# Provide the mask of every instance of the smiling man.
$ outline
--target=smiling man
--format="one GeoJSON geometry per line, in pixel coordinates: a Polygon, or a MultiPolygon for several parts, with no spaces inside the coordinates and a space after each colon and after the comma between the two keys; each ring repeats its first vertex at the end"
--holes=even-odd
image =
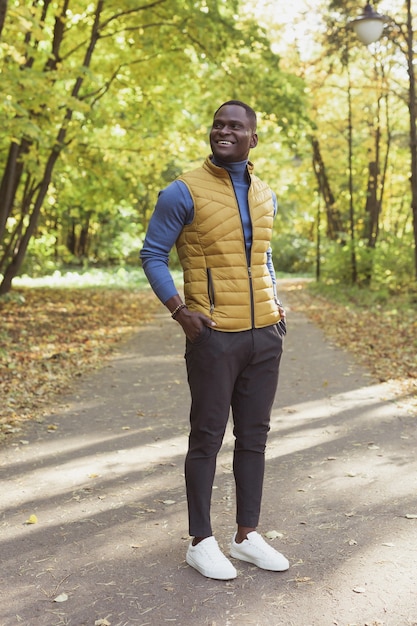
{"type": "Polygon", "coordinates": [[[260,517],[266,446],[271,410],[276,391],[285,329],[285,313],[276,295],[276,282],[270,244],[277,199],[269,187],[253,174],[253,165],[248,160],[250,150],[258,145],[256,113],[253,109],[241,101],[233,100],[220,105],[214,115],[210,136],[211,154],[199,169],[185,173],[160,193],[141,252],[143,267],[154,291],[183,329],[186,343],[185,356],[191,399],[189,444],[185,464],[185,474],[191,542],[186,553],[186,562],[206,577],[225,580],[237,577],[237,572],[231,561],[222,553],[212,531],[210,510],[217,455],[221,447],[231,408],[234,428],[233,469],[236,487],[236,529],[228,550],[232,557],[270,571],[285,571],[289,566],[287,559],[268,544],[256,530],[260,517]],[[169,252],[175,244],[183,270],[185,302],[181,299],[168,268],[169,252]]]}

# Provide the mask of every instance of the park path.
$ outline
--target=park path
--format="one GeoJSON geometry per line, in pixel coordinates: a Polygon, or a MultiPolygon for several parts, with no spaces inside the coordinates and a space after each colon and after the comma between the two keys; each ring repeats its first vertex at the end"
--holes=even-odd
{"type": "MultiPolygon", "coordinates": [[[[78,381],[72,393],[62,400],[43,423],[33,424],[0,450],[0,626],[234,626],[417,626],[417,473],[415,416],[401,398],[394,399],[386,387],[375,382],[349,355],[330,343],[318,328],[296,311],[297,291],[284,289],[282,295],[288,311],[288,331],[279,389],[273,409],[260,532],[278,534],[271,542],[290,558],[290,571],[283,573],[264,572],[246,563],[237,563],[238,579],[227,582],[204,579],[183,561],[188,541],[183,472],[189,401],[183,358],[184,341],[181,330],[162,309],[106,362],[101,369],[78,381]]],[[[232,436],[229,430],[220,456],[213,498],[213,522],[217,539],[226,551],[234,527],[234,498],[231,465],[232,436]]]]}

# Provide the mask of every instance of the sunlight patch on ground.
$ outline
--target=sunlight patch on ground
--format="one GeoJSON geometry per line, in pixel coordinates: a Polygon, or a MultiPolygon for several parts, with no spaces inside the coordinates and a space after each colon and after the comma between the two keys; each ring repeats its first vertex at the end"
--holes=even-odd
{"type": "MultiPolygon", "coordinates": [[[[50,497],[74,489],[87,486],[94,481],[105,481],[118,477],[129,476],[153,465],[165,462],[177,456],[185,454],[187,441],[185,436],[179,436],[162,442],[94,454],[82,455],[82,447],[87,448],[92,445],[102,444],[107,441],[114,441],[114,436],[99,439],[92,435],[88,440],[84,439],[84,446],[80,446],[79,441],[76,437],[66,442],[66,455],[73,453],[75,458],[70,458],[66,463],[55,454],[51,457],[48,453],[48,447],[53,448],[53,444],[46,446],[45,453],[42,457],[37,456],[35,463],[42,465],[42,459],[46,462],[52,459],[52,463],[45,463],[45,467],[31,468],[30,475],[24,474],[15,480],[15,486],[13,490],[8,489],[6,483],[0,483],[0,503],[9,506],[16,506],[25,502],[27,498],[33,500],[46,494],[50,497]]],[[[25,454],[24,462],[33,465],[29,455],[25,454]]],[[[15,474],[19,475],[18,467],[15,474]]],[[[25,451],[30,451],[30,445],[25,451]]]]}
{"type": "MultiPolygon", "coordinates": [[[[94,516],[117,510],[121,507],[140,507],[158,497],[152,474],[165,465],[167,474],[164,491],[180,488],[183,499],[183,461],[187,446],[186,432],[173,437],[136,444],[152,428],[148,427],[120,433],[108,432],[104,435],[96,430],[80,439],[75,435],[61,440],[58,454],[55,440],[51,439],[31,449],[30,442],[8,454],[8,464],[14,468],[14,481],[0,484],[0,503],[7,513],[3,515],[3,532],[12,537],[24,536],[28,531],[25,521],[30,514],[42,511],[43,523],[47,525],[92,520],[94,516]]],[[[272,430],[267,449],[268,462],[278,459],[285,464],[290,456],[298,455],[306,468],[306,476],[291,487],[295,493],[308,492],[313,499],[315,489],[326,492],[321,502],[342,497],[346,506],[353,506],[358,490],[371,489],[374,499],[384,506],[417,492],[417,461],[402,449],[402,439],[406,440],[414,419],[403,415],[399,424],[400,412],[396,403],[381,400],[382,385],[374,385],[274,410],[272,418],[272,430]],[[391,440],[385,445],[378,442],[379,427],[389,428],[390,423],[398,425],[391,440]],[[352,432],[358,435],[352,439],[352,432]]],[[[219,456],[218,474],[226,462],[229,468],[232,458],[233,435],[229,424],[223,448],[219,456]]]]}

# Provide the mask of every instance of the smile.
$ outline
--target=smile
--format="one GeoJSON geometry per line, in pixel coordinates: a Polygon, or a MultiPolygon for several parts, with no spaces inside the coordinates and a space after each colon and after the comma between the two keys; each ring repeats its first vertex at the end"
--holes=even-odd
{"type": "Polygon", "coordinates": [[[217,142],[218,144],[223,145],[232,145],[234,144],[230,141],[221,140],[217,142]]]}

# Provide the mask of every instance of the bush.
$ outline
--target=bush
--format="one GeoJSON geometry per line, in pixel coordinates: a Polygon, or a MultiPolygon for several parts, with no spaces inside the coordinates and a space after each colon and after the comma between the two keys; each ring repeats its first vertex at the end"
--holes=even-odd
{"type": "Polygon", "coordinates": [[[279,272],[302,274],[313,274],[315,266],[315,244],[307,239],[298,236],[294,236],[285,232],[284,234],[274,235],[272,241],[272,251],[275,270],[279,272]]]}

